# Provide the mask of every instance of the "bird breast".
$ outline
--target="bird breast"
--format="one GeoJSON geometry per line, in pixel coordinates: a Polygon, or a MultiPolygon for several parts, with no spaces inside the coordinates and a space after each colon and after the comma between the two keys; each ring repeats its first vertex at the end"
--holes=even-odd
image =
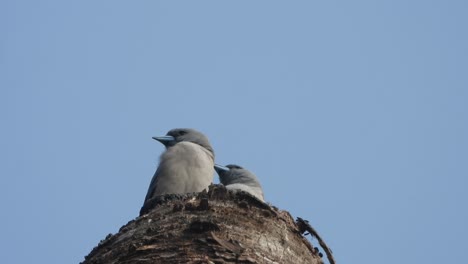
{"type": "Polygon", "coordinates": [[[232,190],[241,190],[249,193],[254,196],[258,198],[259,200],[264,201],[264,198],[262,189],[258,187],[254,187],[243,184],[237,183],[234,184],[226,185],[226,188],[232,190]]]}
{"type": "Polygon", "coordinates": [[[214,172],[214,162],[213,155],[207,150],[199,145],[189,142],[181,142],[169,148],[162,154],[159,166],[164,175],[162,181],[157,185],[166,186],[171,186],[176,189],[170,191],[173,193],[182,193],[199,192],[204,190],[212,183],[214,172]]]}

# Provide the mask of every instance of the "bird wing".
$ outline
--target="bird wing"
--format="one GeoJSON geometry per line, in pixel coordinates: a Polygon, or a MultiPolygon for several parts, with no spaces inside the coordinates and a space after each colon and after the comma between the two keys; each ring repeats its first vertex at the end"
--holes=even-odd
{"type": "Polygon", "coordinates": [[[157,175],[159,175],[160,168],[159,165],[151,181],[148,189],[147,194],[145,198],[145,202],[151,198],[152,198],[155,192],[157,187],[158,179],[157,175]]]}

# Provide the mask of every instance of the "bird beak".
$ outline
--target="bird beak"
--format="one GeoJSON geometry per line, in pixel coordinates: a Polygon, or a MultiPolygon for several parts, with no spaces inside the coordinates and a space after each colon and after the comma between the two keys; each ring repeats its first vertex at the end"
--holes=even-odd
{"type": "Polygon", "coordinates": [[[161,136],[159,137],[151,137],[154,139],[160,142],[165,145],[166,145],[170,142],[176,141],[175,140],[175,138],[171,136],[161,136]]]}
{"type": "Polygon", "coordinates": [[[221,173],[224,172],[231,170],[227,167],[216,164],[215,163],[214,168],[219,175],[221,173]]]}

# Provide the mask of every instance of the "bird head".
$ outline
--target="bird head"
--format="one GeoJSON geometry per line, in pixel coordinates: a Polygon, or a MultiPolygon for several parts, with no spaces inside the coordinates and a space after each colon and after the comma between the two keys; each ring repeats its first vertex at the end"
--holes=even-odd
{"type": "Polygon", "coordinates": [[[249,185],[252,184],[258,184],[258,181],[255,175],[249,171],[238,165],[231,164],[223,166],[216,164],[214,165],[215,171],[219,174],[220,181],[223,185],[227,185],[237,183],[241,183],[249,185]]]}
{"type": "Polygon", "coordinates": [[[167,148],[171,147],[175,145],[180,142],[190,142],[201,146],[208,150],[214,154],[214,152],[208,139],[205,135],[198,131],[193,129],[185,128],[179,128],[170,130],[165,136],[153,137],[153,139],[157,140],[163,144],[167,148]]]}

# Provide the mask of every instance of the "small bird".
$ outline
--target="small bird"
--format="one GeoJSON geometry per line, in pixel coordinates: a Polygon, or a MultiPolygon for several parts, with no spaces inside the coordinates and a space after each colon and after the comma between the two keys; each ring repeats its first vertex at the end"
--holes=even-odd
{"type": "Polygon", "coordinates": [[[232,164],[224,166],[219,165],[215,164],[215,169],[219,176],[221,183],[228,189],[235,190],[239,190],[246,191],[260,200],[264,202],[264,197],[262,188],[257,178],[254,174],[240,166],[232,164]]]}
{"type": "Polygon", "coordinates": [[[147,194],[145,198],[145,202],[153,197],[166,194],[180,194],[196,192],[200,192],[207,188],[212,183],[214,175],[214,151],[207,137],[200,132],[193,129],[183,128],[171,129],[165,136],[153,137],[164,145],[166,149],[161,155],[159,165],[150,183],[147,194]]]}

